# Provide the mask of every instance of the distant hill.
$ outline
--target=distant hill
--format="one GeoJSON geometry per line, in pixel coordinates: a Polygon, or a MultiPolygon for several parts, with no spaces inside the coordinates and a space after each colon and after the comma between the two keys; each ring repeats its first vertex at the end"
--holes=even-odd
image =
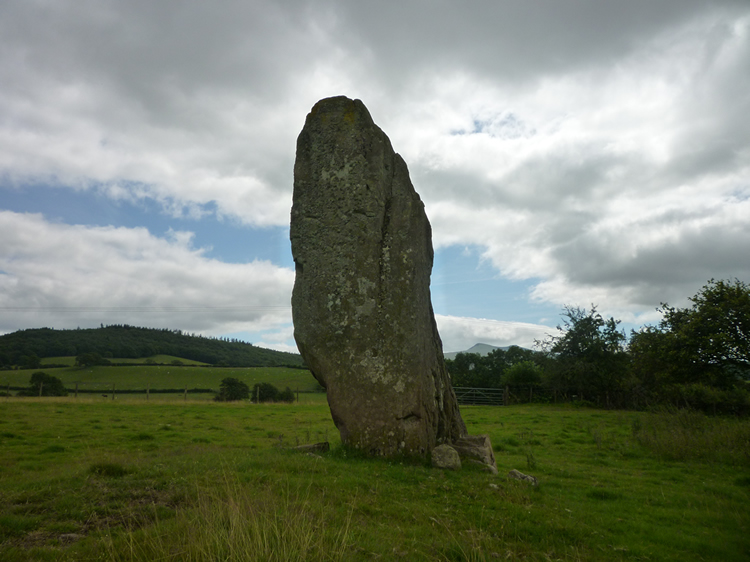
{"type": "Polygon", "coordinates": [[[445,359],[455,359],[456,355],[460,353],[471,353],[478,354],[482,356],[485,356],[495,349],[500,349],[506,352],[511,346],[500,347],[482,343],[478,343],[473,346],[467,350],[462,351],[445,353],[444,356],[445,359]]]}
{"type": "Polygon", "coordinates": [[[65,356],[76,356],[85,353],[98,353],[104,357],[123,358],[138,358],[156,355],[170,355],[216,365],[239,367],[261,367],[280,366],[303,367],[301,355],[261,348],[238,340],[227,340],[184,334],[179,330],[142,328],[125,325],[114,325],[93,329],[58,330],[47,328],[23,330],[0,336],[0,365],[18,365],[24,356],[35,355],[39,358],[65,356]]]}

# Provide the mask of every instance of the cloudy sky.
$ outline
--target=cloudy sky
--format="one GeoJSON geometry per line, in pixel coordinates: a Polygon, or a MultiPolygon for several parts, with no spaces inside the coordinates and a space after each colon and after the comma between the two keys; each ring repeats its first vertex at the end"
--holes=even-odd
{"type": "Polygon", "coordinates": [[[5,0],[0,11],[0,333],[35,327],[71,328],[121,323],[235,337],[277,349],[294,349],[289,302],[294,278],[288,234],[296,138],[312,105],[321,98],[339,94],[361,99],[407,163],[432,223],[436,257],[432,280],[433,302],[446,352],[465,349],[476,343],[528,345],[556,329],[563,305],[597,306],[603,314],[621,319],[626,329],[658,321],[659,302],[681,305],[711,278],[750,280],[750,4],[745,0],[499,0],[452,2],[446,0],[344,1],[5,0]]]}

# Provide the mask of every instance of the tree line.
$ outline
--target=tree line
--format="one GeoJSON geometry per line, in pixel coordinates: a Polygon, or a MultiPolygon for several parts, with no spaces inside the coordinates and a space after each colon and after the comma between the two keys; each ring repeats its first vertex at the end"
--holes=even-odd
{"type": "Polygon", "coordinates": [[[303,367],[303,362],[300,355],[261,348],[246,342],[205,337],[193,334],[189,335],[177,330],[144,328],[125,325],[102,326],[94,329],[57,330],[48,328],[22,330],[0,336],[0,367],[7,368],[14,366],[31,369],[39,368],[39,359],[47,357],[78,356],[94,353],[104,358],[140,358],[163,354],[175,356],[219,366],[238,367],[259,367],[278,366],[303,367]]]}
{"type": "Polygon", "coordinates": [[[594,304],[588,310],[577,307],[564,307],[563,321],[556,334],[538,342],[536,351],[514,347],[494,350],[486,356],[463,353],[446,362],[455,387],[507,388],[521,400],[528,396],[547,401],[575,401],[608,407],[642,409],[662,405],[700,409],[712,413],[750,415],[750,287],[742,281],[710,280],[697,294],[690,298],[691,305],[683,309],[661,304],[662,319],[656,326],[647,326],[627,336],[619,327],[620,320],[602,317],[594,304]]]}

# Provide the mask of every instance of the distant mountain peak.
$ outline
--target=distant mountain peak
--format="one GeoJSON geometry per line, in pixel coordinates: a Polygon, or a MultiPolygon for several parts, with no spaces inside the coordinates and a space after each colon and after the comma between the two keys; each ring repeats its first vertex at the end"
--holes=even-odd
{"type": "Polygon", "coordinates": [[[482,355],[486,355],[490,352],[496,349],[508,349],[506,348],[499,348],[498,346],[494,346],[489,344],[481,343],[477,343],[465,352],[470,353],[474,353],[482,355]]]}
{"type": "Polygon", "coordinates": [[[458,353],[469,353],[478,354],[484,356],[488,354],[492,351],[496,349],[501,349],[506,350],[512,346],[501,347],[483,343],[477,343],[468,349],[463,351],[452,352],[444,353],[445,359],[454,359],[458,353]]]}

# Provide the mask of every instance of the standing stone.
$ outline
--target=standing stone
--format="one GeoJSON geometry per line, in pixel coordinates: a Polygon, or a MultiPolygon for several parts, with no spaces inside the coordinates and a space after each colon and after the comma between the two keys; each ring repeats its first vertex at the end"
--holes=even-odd
{"type": "Polygon", "coordinates": [[[444,363],[442,345],[434,319],[429,288],[433,257],[430,226],[423,204],[410,181],[406,163],[394,152],[387,136],[376,126],[362,101],[337,97],[321,100],[312,109],[297,142],[290,238],[296,269],[292,306],[296,343],[311,372],[326,390],[332,417],[344,443],[375,455],[427,455],[437,444],[457,440],[467,434],[444,363]]]}

